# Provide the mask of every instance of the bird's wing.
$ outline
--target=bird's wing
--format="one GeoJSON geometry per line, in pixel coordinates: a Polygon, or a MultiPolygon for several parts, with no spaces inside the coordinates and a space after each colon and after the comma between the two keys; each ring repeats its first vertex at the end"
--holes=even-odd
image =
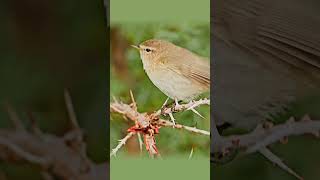
{"type": "Polygon", "coordinates": [[[195,82],[205,86],[208,90],[210,86],[210,63],[208,59],[200,57],[194,54],[190,53],[189,55],[186,55],[182,57],[177,56],[174,61],[169,61],[169,67],[174,71],[194,81],[195,82]]]}
{"type": "Polygon", "coordinates": [[[303,98],[311,94],[313,87],[318,88],[320,84],[320,21],[319,10],[315,7],[319,7],[320,1],[308,0],[303,1],[297,0],[271,0],[267,1],[263,0],[249,0],[245,1],[229,0],[221,0],[212,2],[213,12],[212,16],[213,21],[211,29],[213,32],[213,55],[215,58],[215,66],[214,95],[215,111],[214,115],[219,115],[219,118],[229,122],[236,126],[252,128],[262,120],[266,120],[268,114],[276,114],[288,103],[297,98],[303,98]]]}
{"type": "Polygon", "coordinates": [[[212,28],[215,36],[229,42],[234,45],[250,51],[260,57],[268,58],[269,62],[276,58],[276,62],[281,62],[296,69],[296,73],[300,73],[300,75],[307,75],[320,79],[320,20],[319,11],[316,7],[320,7],[320,1],[308,0],[303,1],[297,0],[282,0],[284,1],[272,0],[267,1],[261,0],[249,0],[244,2],[229,0],[217,1],[214,4],[213,19],[214,23],[212,28]]]}

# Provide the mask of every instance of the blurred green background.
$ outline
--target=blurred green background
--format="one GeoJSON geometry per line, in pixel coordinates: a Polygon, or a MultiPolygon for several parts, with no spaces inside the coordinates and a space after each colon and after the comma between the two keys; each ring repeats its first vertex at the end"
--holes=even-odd
{"type": "Polygon", "coordinates": [[[184,1],[186,0],[152,0],[154,1],[146,0],[133,0],[135,1],[127,0],[110,0],[110,22],[133,23],[147,23],[145,22],[153,23],[166,23],[193,22],[210,23],[210,0],[184,1]]]}
{"type": "MultiPolygon", "coordinates": [[[[107,31],[103,1],[99,0],[90,1],[78,0],[66,0],[49,1],[35,0],[29,1],[12,0],[8,1],[1,1],[0,6],[0,102],[1,106],[0,113],[0,131],[6,128],[12,127],[7,114],[4,110],[3,103],[8,102],[14,107],[27,127],[31,126],[26,119],[29,112],[33,113],[38,124],[45,133],[51,133],[61,136],[70,128],[65,106],[63,94],[65,87],[69,89],[80,126],[85,131],[88,151],[88,156],[95,162],[99,163],[107,161],[108,157],[109,142],[106,110],[108,106],[108,44],[107,31]]],[[[40,179],[38,170],[22,164],[12,164],[0,161],[0,171],[6,173],[9,179],[40,179]]]]}
{"type": "MultiPolygon", "coordinates": [[[[129,89],[132,90],[136,100],[139,112],[152,112],[158,110],[167,98],[162,92],[153,85],[144,71],[138,51],[130,46],[130,44],[138,44],[149,39],[154,38],[167,40],[175,44],[188,49],[198,54],[206,57],[210,57],[210,29],[207,23],[176,23],[172,24],[168,23],[123,23],[119,24],[112,24],[111,29],[111,50],[110,83],[111,93],[110,102],[114,97],[126,103],[130,103],[129,89]]],[[[160,134],[156,135],[156,140],[159,151],[163,157],[176,155],[187,159],[192,148],[194,149],[194,157],[205,157],[209,158],[210,148],[210,138],[206,136],[197,135],[187,132],[170,128],[160,128],[160,134]]],[[[195,126],[201,129],[210,131],[210,107],[203,106],[196,109],[206,118],[201,118],[190,111],[175,114],[176,122],[190,126],[195,126]]],[[[133,122],[124,120],[121,116],[112,114],[110,124],[110,148],[114,148],[117,144],[119,139],[122,139],[126,134],[126,130],[135,124],[133,122]]],[[[118,156],[127,155],[139,156],[140,151],[137,138],[135,136],[131,141],[126,144],[124,148],[119,151],[118,156]]],[[[148,156],[145,148],[141,156],[148,156]]],[[[202,95],[209,98],[209,93],[202,95]]],[[[164,118],[169,119],[169,117],[164,118]]]]}

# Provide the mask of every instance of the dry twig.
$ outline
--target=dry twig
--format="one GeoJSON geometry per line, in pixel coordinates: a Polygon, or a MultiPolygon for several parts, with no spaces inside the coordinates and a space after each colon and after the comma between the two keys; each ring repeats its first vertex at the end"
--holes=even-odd
{"type": "Polygon", "coordinates": [[[86,150],[86,144],[83,139],[83,133],[77,122],[70,96],[68,92],[65,92],[65,98],[71,123],[73,128],[62,137],[60,137],[50,134],[43,133],[37,128],[34,120],[31,120],[33,130],[30,134],[23,126],[15,111],[11,107],[8,112],[15,127],[15,130],[10,130],[0,129],[0,160],[12,163],[24,163],[36,165],[40,167],[43,178],[48,180],[54,177],[61,179],[88,180],[94,179],[99,180],[107,179],[107,163],[96,164],[87,157],[86,150]]]}
{"type": "Polygon", "coordinates": [[[110,154],[110,158],[112,156],[116,156],[117,151],[124,145],[125,145],[128,139],[132,137],[135,133],[133,132],[129,132],[123,139],[119,140],[119,144],[113,149],[112,150],[110,154]]]}
{"type": "Polygon", "coordinates": [[[110,156],[115,155],[122,145],[132,136],[131,132],[140,133],[143,135],[146,148],[150,155],[152,157],[159,154],[156,145],[155,141],[154,136],[159,133],[159,128],[164,127],[170,127],[178,129],[181,129],[197,134],[209,136],[210,132],[204,130],[198,129],[195,127],[190,127],[183,125],[175,123],[174,118],[172,114],[175,112],[179,112],[193,109],[201,105],[210,105],[210,100],[206,99],[201,99],[197,101],[192,101],[186,104],[180,104],[179,106],[175,106],[174,108],[165,107],[167,100],[164,104],[161,109],[155,112],[148,115],[147,113],[141,113],[137,111],[137,106],[132,93],[130,90],[131,101],[132,99],[132,104],[129,105],[121,102],[115,101],[110,104],[110,108],[111,112],[120,114],[124,116],[133,121],[134,121],[135,125],[128,129],[129,133],[125,138],[120,141],[116,148],[114,148],[110,154],[110,156]],[[161,119],[159,115],[170,115],[172,122],[167,120],[161,119]]]}

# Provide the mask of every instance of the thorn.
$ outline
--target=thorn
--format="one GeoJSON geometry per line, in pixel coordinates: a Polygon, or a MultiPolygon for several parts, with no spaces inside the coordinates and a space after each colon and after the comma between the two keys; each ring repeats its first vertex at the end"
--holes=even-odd
{"type": "Polygon", "coordinates": [[[116,103],[118,103],[118,101],[114,95],[112,95],[113,101],[116,103]]]}
{"type": "Polygon", "coordinates": [[[42,133],[40,129],[37,125],[34,115],[32,112],[28,112],[29,119],[31,123],[31,129],[33,133],[39,136],[43,135],[42,134],[42,133]]]}
{"type": "Polygon", "coordinates": [[[173,113],[169,113],[170,118],[173,124],[173,127],[175,127],[176,123],[175,124],[175,120],[172,114],[173,113]]]}
{"type": "Polygon", "coordinates": [[[294,123],[295,122],[295,118],[291,116],[287,122],[288,123],[294,123]]]}
{"type": "Polygon", "coordinates": [[[191,110],[196,114],[202,118],[205,119],[200,113],[193,108],[189,109],[191,110]]]}
{"type": "Polygon", "coordinates": [[[187,159],[191,159],[193,156],[194,148],[192,146],[191,151],[189,155],[189,158],[187,159]]]}
{"type": "Polygon", "coordinates": [[[277,165],[284,170],[290,174],[301,180],[302,180],[304,179],[300,176],[286,165],[279,157],[272,153],[269,149],[265,148],[261,148],[259,151],[263,156],[273,163],[277,165]]]}
{"type": "Polygon", "coordinates": [[[66,88],[64,92],[65,103],[67,108],[67,113],[68,111],[69,118],[71,122],[72,129],[80,129],[80,128],[77,122],[76,114],[75,114],[72,102],[71,97],[68,90],[66,88]]]}
{"type": "Polygon", "coordinates": [[[23,124],[17,113],[8,102],[7,104],[6,102],[5,107],[10,119],[12,122],[16,130],[25,131],[24,125],[23,124]]]}
{"type": "Polygon", "coordinates": [[[140,154],[142,154],[142,151],[143,147],[142,149],[143,143],[140,133],[137,133],[138,141],[139,142],[140,154]]]}
{"type": "Polygon", "coordinates": [[[307,122],[308,122],[312,121],[309,115],[307,114],[302,117],[302,121],[307,122]]]}
{"type": "Polygon", "coordinates": [[[133,95],[132,90],[130,90],[130,95],[133,106],[134,110],[137,110],[137,105],[135,99],[133,95]]]}
{"type": "Polygon", "coordinates": [[[124,115],[122,115],[123,119],[127,121],[129,121],[127,117],[124,115]]]}

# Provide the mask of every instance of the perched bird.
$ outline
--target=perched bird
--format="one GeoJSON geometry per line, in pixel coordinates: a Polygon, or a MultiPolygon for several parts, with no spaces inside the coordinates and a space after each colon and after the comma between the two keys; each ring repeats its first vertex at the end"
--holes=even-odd
{"type": "Polygon", "coordinates": [[[211,28],[212,53],[214,66],[214,84],[212,85],[214,109],[213,116],[218,125],[227,122],[235,127],[246,129],[252,129],[262,122],[275,116],[280,113],[286,113],[286,109],[292,103],[311,95],[319,95],[320,79],[320,18],[319,14],[320,1],[310,0],[300,1],[302,0],[271,0],[267,1],[263,0],[249,0],[245,1],[231,0],[217,0],[212,3],[212,11],[211,17],[212,21],[211,28]]]}
{"type": "Polygon", "coordinates": [[[182,100],[189,101],[201,94],[209,90],[210,86],[210,63],[208,59],[199,56],[184,48],[177,46],[170,42],[162,40],[150,39],[137,46],[132,46],[139,50],[145,72],[156,87],[160,89],[167,96],[176,101],[182,100]]]}

